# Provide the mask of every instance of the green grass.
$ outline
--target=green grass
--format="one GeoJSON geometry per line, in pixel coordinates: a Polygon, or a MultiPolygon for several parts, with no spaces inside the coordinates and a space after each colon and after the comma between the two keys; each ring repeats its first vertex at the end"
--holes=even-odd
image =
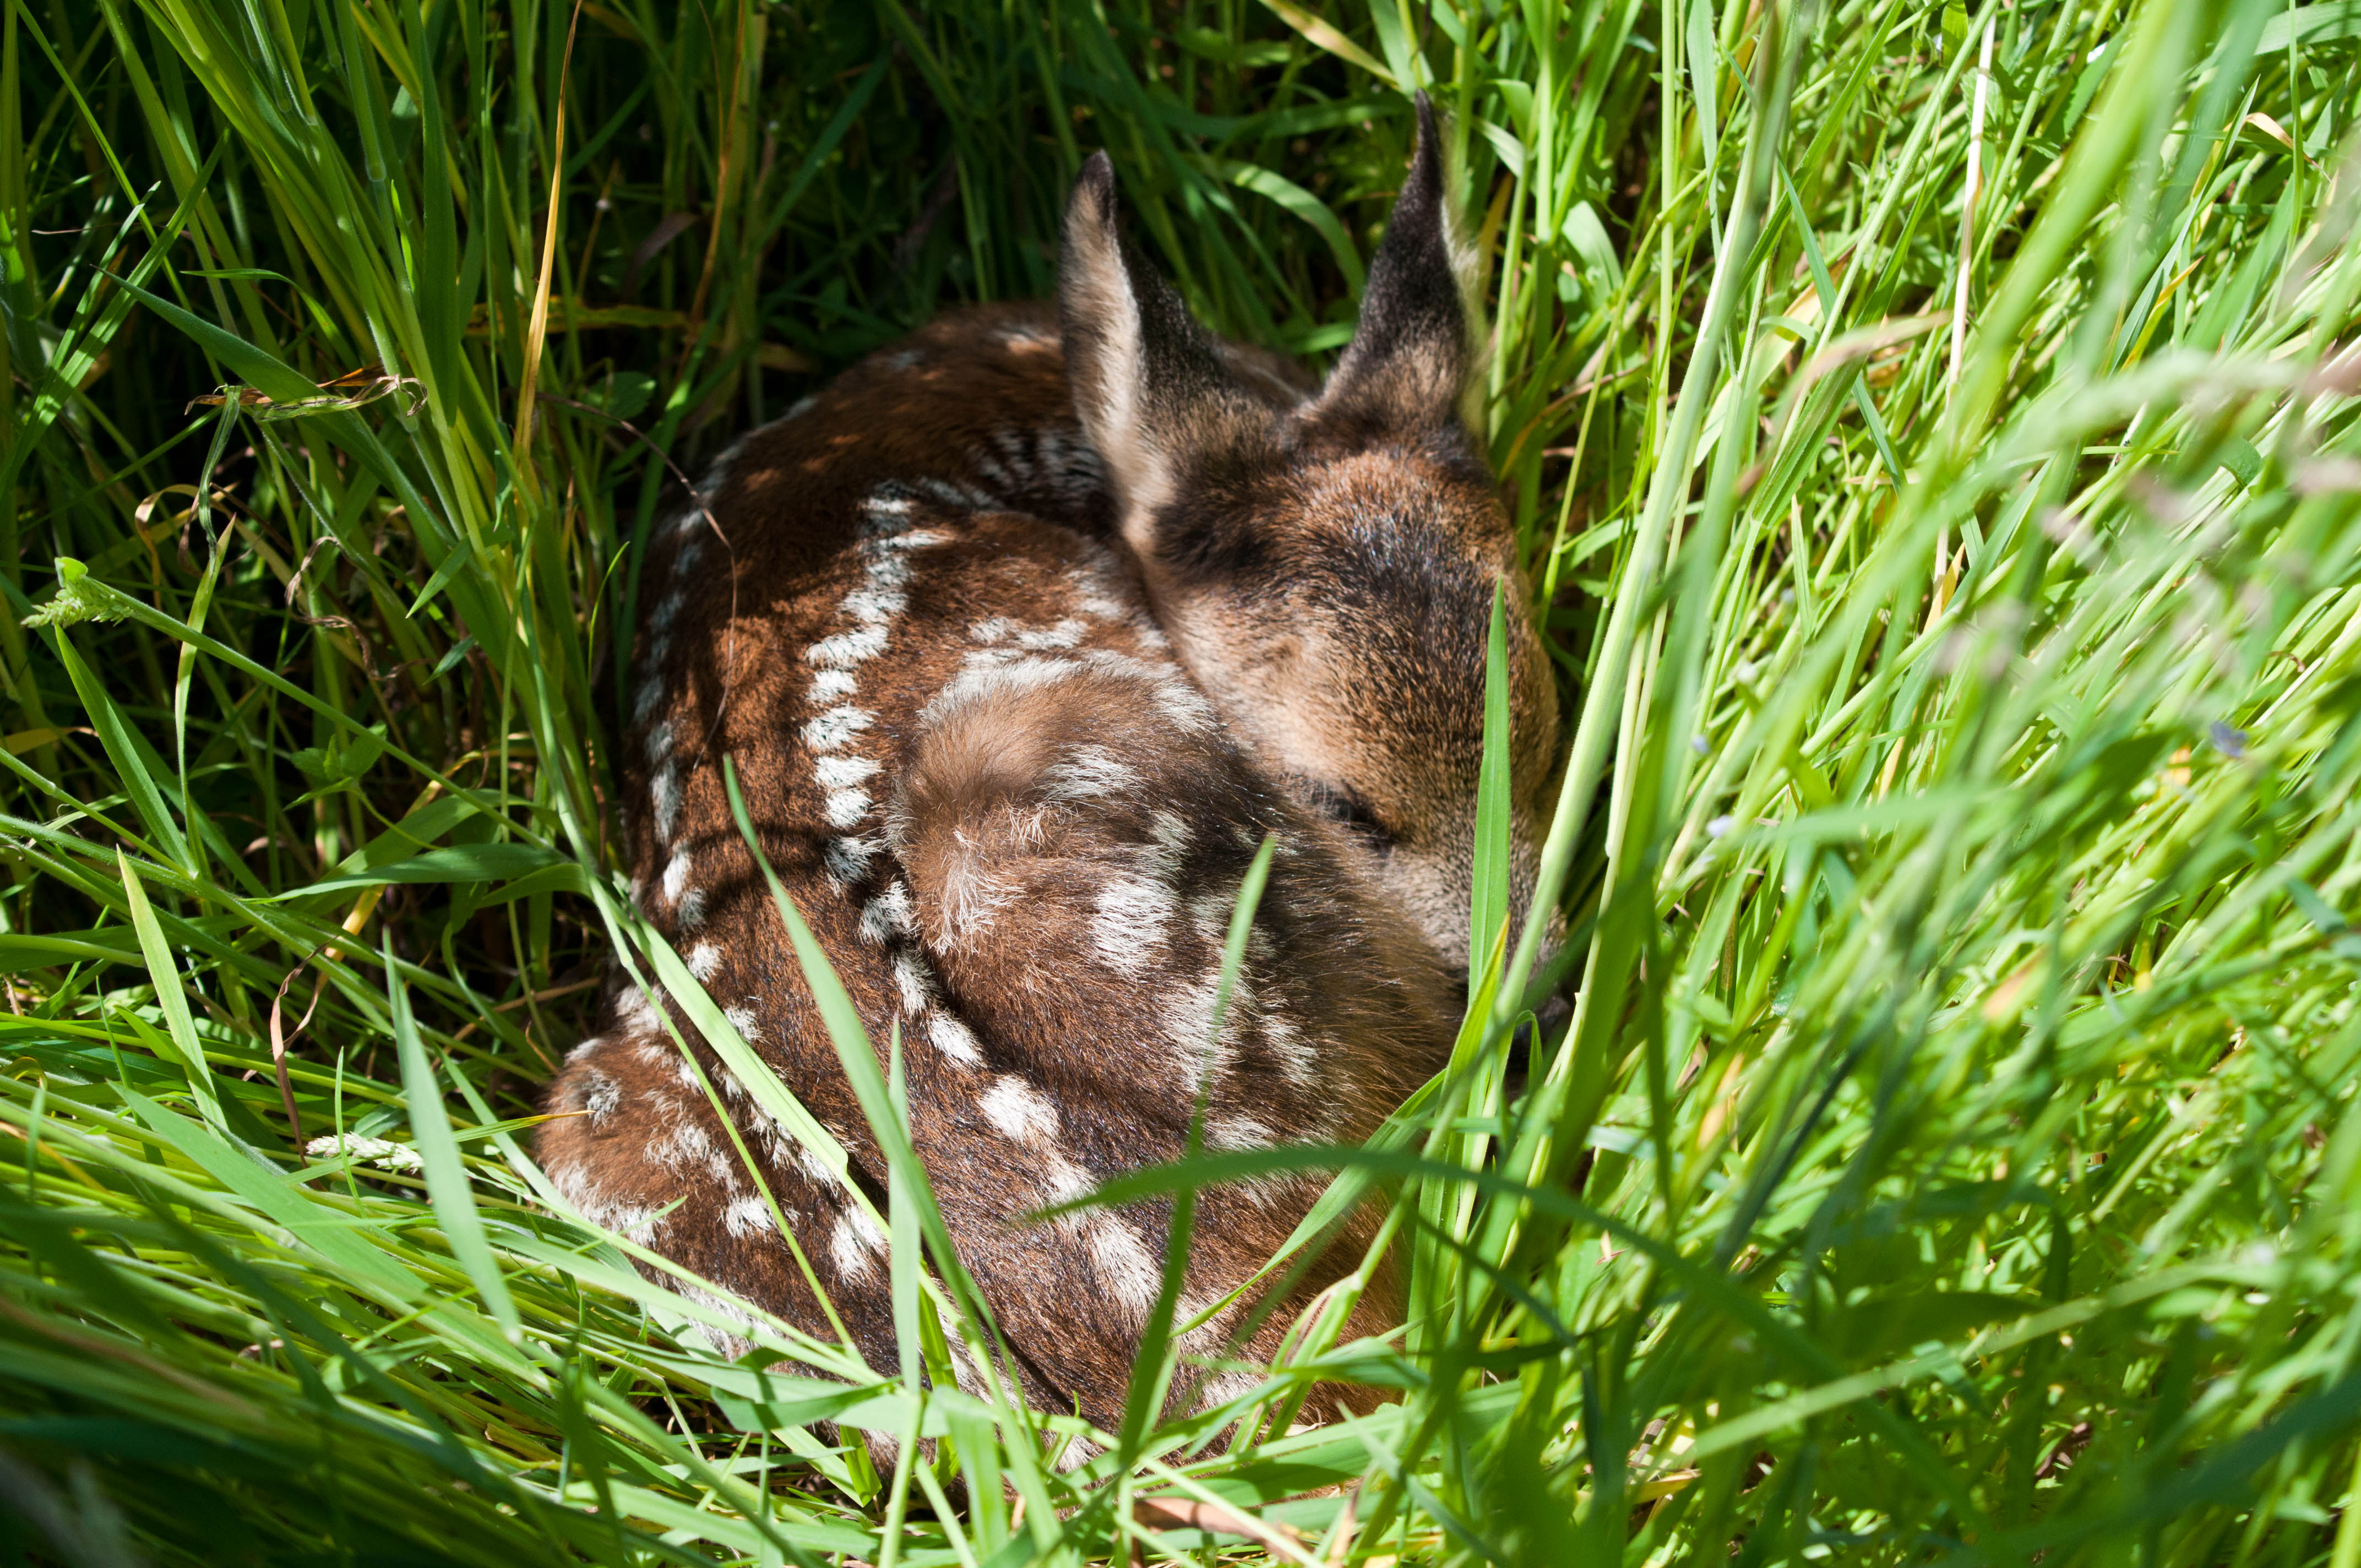
{"type": "MultiPolygon", "coordinates": [[[[863,6],[269,0],[18,0],[0,22],[0,640],[6,775],[0,783],[0,1562],[419,1563],[1212,1561],[1213,1537],[1130,1521],[1142,1491],[1224,1498],[1301,1532],[1270,1562],[2361,1564],[2361,856],[2360,13],[2350,0],[2046,0],[1325,8],[1268,0],[863,6]],[[1398,1342],[1305,1354],[1219,1418],[1130,1429],[1117,1456],[1062,1475],[1044,1460],[1074,1420],[917,1387],[942,1333],[984,1332],[905,1171],[892,1214],[904,1364],[875,1373],[780,1330],[794,1377],[720,1363],[699,1332],[711,1311],[642,1282],[620,1242],[566,1220],[523,1152],[536,1084],[585,1027],[609,956],[686,981],[622,897],[609,747],[643,534],[668,477],[950,301],[1047,293],[1060,200],[1082,155],[1109,147],[1145,243],[1217,326],[1314,356],[1336,348],[1406,153],[1413,85],[1445,105],[1493,322],[1487,417],[1577,718],[1544,881],[1568,909],[1578,1012],[1503,1103],[1504,1003],[1478,1012],[1455,1066],[1345,1178],[1383,1182],[1411,1269],[1412,1323],[1398,1342]],[[1286,1436],[1287,1396],[1325,1366],[1400,1387],[1401,1402],[1348,1427],[1286,1436]],[[886,1472],[805,1430],[819,1415],[939,1434],[934,1462],[886,1472]],[[336,1133],[394,1144],[393,1166],[303,1149],[336,1133]],[[1249,1435],[1223,1454],[1195,1445],[1234,1416],[1249,1435]]],[[[894,1085],[842,1041],[889,1133],[894,1085]]]]}

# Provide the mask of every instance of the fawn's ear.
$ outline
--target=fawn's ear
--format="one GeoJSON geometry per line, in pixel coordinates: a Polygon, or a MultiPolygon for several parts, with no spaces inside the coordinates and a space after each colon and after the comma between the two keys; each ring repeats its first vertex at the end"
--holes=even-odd
{"type": "Polygon", "coordinates": [[[1317,412],[1324,421],[1391,432],[1420,432],[1465,422],[1459,406],[1473,361],[1466,309],[1457,280],[1445,206],[1440,140],[1433,104],[1422,92],[1416,96],[1417,137],[1410,170],[1370,269],[1356,331],[1318,400],[1317,412]]]}
{"type": "Polygon", "coordinates": [[[1191,456],[1248,440],[1268,420],[1228,371],[1213,339],[1189,314],[1180,298],[1119,233],[1112,162],[1103,151],[1089,159],[1072,192],[1065,221],[1060,267],[1059,308],[1065,356],[1079,421],[1108,467],[1127,541],[1145,554],[1157,510],[1176,498],[1181,467],[1191,456]]]}

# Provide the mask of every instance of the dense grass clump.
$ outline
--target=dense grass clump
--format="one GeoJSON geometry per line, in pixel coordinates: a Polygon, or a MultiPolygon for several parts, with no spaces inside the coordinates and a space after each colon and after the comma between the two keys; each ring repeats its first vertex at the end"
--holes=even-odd
{"type": "Polygon", "coordinates": [[[0,1560],[67,1563],[1203,1562],[2361,1564],[2361,14],[2351,0],[1785,0],[1353,6],[594,0],[53,0],[0,18],[0,1560]],[[922,1376],[948,1336],[987,1334],[907,1179],[892,1217],[906,1364],[881,1370],[791,1335],[741,1365],[710,1348],[711,1311],[642,1281],[629,1243],[573,1221],[523,1153],[537,1084],[585,1029],[604,965],[686,981],[628,908],[609,755],[642,538],[680,470],[949,301],[1047,293],[1062,194],[1082,155],[1110,148],[1145,244],[1218,327],[1315,356],[1342,344],[1424,87],[1442,104],[1491,324],[1486,417],[1577,719],[1543,883],[1567,911],[1576,1018],[1511,1081],[1503,1058],[1535,954],[1500,954],[1448,1072],[1337,1179],[1389,1201],[1415,1310],[1396,1339],[1305,1354],[1215,1416],[1109,1435],[1106,1458],[1059,1472],[1072,1415],[972,1398],[922,1376]],[[1396,1386],[1400,1402],[1349,1425],[1290,1434],[1290,1396],[1326,1369],[1396,1386]],[[881,1475],[861,1428],[940,1440],[881,1475]]]}

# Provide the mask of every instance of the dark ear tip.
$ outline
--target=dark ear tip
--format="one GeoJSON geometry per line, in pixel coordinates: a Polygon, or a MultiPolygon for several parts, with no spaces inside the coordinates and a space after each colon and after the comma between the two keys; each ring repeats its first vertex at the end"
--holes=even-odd
{"type": "Polygon", "coordinates": [[[1115,181],[1114,165],[1107,152],[1101,150],[1093,154],[1084,163],[1073,188],[1072,203],[1078,208],[1087,197],[1094,210],[1103,214],[1113,212],[1115,181]]]}
{"type": "Polygon", "coordinates": [[[1439,193],[1441,181],[1441,142],[1435,112],[1431,98],[1422,89],[1414,93],[1416,136],[1409,182],[1405,189],[1432,189],[1439,193]]]}

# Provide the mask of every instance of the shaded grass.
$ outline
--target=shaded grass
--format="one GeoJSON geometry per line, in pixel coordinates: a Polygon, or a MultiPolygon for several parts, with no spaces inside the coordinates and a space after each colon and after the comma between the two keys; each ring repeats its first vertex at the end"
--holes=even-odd
{"type": "MultiPolygon", "coordinates": [[[[0,666],[6,677],[0,1199],[0,1497],[57,1562],[1022,1561],[1208,1552],[1204,1535],[1136,1523],[1135,1492],[1219,1497],[1293,1527],[1323,1560],[2355,1563],[2356,1055],[2357,519],[2356,26],[2349,5],[2092,0],[1994,6],[1141,7],[262,5],[14,5],[1,21],[0,666]],[[1535,955],[1514,951],[1447,1073],[1368,1152],[1218,1157],[1201,1179],[1299,1158],[1384,1184],[1411,1266],[1413,1320],[1397,1342],[1331,1346],[1316,1324],[1261,1389],[1209,1416],[1128,1431],[1115,1458],[1061,1475],[1049,1458],[1080,1423],[951,1389],[948,1343],[990,1337],[904,1162],[890,1209],[904,1365],[879,1370],[774,1323],[767,1373],[720,1361],[703,1332],[736,1321],[639,1278],[629,1243],[575,1223],[522,1152],[535,1085],[583,1029],[609,957],[668,987],[724,1050],[743,1043],[627,907],[607,752],[642,535],[682,466],[948,301],[1046,293],[1065,181],[1104,144],[1149,247],[1217,326],[1313,355],[1334,349],[1408,148],[1410,85],[1443,101],[1494,331],[1485,418],[1578,717],[1544,880],[1568,908],[1580,1007],[1512,1101],[1501,1047],[1535,955]],[[1290,1402],[1324,1372],[1400,1387],[1401,1403],[1346,1426],[1289,1435],[1290,1402]],[[808,1421],[939,1439],[884,1473],[808,1421]]],[[[839,1036],[882,1129],[895,1119],[889,1050],[839,1036]]]]}

